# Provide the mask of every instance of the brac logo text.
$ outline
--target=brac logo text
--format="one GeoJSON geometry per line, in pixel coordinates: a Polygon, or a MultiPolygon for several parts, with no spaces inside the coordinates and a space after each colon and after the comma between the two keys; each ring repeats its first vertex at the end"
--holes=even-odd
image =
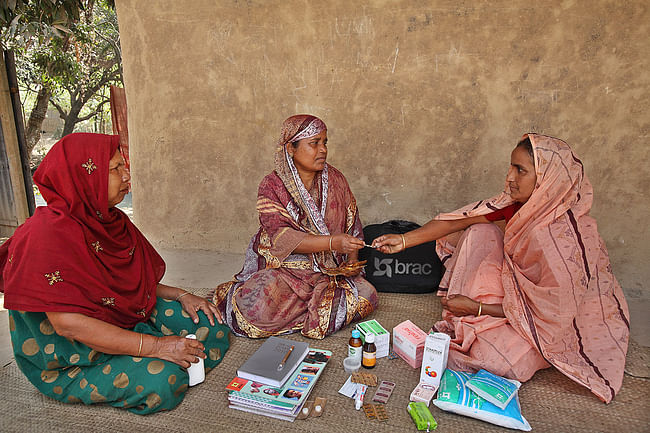
{"type": "Polygon", "coordinates": [[[386,276],[391,279],[393,275],[428,275],[432,274],[432,265],[429,263],[421,263],[401,262],[396,259],[390,258],[380,260],[379,258],[375,257],[374,262],[375,270],[372,275],[377,277],[382,276],[386,276]]]}

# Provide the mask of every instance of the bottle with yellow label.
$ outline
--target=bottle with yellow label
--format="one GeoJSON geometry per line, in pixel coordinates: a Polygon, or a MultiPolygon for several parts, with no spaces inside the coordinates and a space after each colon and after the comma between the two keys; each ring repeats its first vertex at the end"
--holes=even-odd
{"type": "Polygon", "coordinates": [[[376,364],[376,355],[375,334],[370,333],[365,336],[365,342],[363,346],[362,363],[362,367],[369,369],[374,368],[376,364]]]}

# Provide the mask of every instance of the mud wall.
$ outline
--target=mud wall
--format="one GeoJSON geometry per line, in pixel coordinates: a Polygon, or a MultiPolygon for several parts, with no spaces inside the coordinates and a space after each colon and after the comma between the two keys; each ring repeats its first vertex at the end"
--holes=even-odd
{"type": "Polygon", "coordinates": [[[502,189],[511,149],[524,132],[537,132],[563,138],[576,149],[596,190],[593,214],[609,249],[615,273],[626,290],[639,290],[649,278],[650,237],[647,221],[650,180],[647,142],[650,132],[648,55],[650,15],[646,1],[504,1],[366,1],[327,0],[212,1],[202,0],[156,1],[116,0],[122,42],[132,158],[134,212],[140,229],[156,244],[167,247],[243,251],[257,226],[255,204],[258,181],[273,168],[273,151],[283,119],[295,113],[315,113],[327,123],[330,143],[329,162],[343,171],[356,195],[364,224],[399,218],[423,223],[436,214],[497,193],[502,189]]]}

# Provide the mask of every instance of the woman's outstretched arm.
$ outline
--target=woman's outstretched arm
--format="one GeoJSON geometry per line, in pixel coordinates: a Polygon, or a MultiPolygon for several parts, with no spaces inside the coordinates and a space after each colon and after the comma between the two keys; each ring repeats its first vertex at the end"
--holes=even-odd
{"type": "Polygon", "coordinates": [[[310,253],[324,251],[337,251],[341,253],[346,254],[351,258],[356,258],[357,251],[364,247],[364,242],[361,240],[345,233],[341,233],[334,235],[306,235],[294,251],[296,253],[310,253]]]}
{"type": "Polygon", "coordinates": [[[491,222],[484,216],[472,217],[454,220],[432,220],[419,228],[402,235],[398,234],[390,234],[379,236],[374,240],[372,245],[377,248],[383,253],[390,254],[399,252],[404,249],[435,240],[455,232],[465,229],[473,224],[491,222]]]}

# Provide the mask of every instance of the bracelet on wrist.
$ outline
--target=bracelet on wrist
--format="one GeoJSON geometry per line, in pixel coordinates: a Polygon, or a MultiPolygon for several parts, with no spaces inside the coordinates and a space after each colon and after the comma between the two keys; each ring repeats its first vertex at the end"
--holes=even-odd
{"type": "Polygon", "coordinates": [[[141,355],[142,348],[143,342],[143,338],[144,334],[140,333],[140,339],[138,352],[137,357],[140,357],[141,355]]]}

